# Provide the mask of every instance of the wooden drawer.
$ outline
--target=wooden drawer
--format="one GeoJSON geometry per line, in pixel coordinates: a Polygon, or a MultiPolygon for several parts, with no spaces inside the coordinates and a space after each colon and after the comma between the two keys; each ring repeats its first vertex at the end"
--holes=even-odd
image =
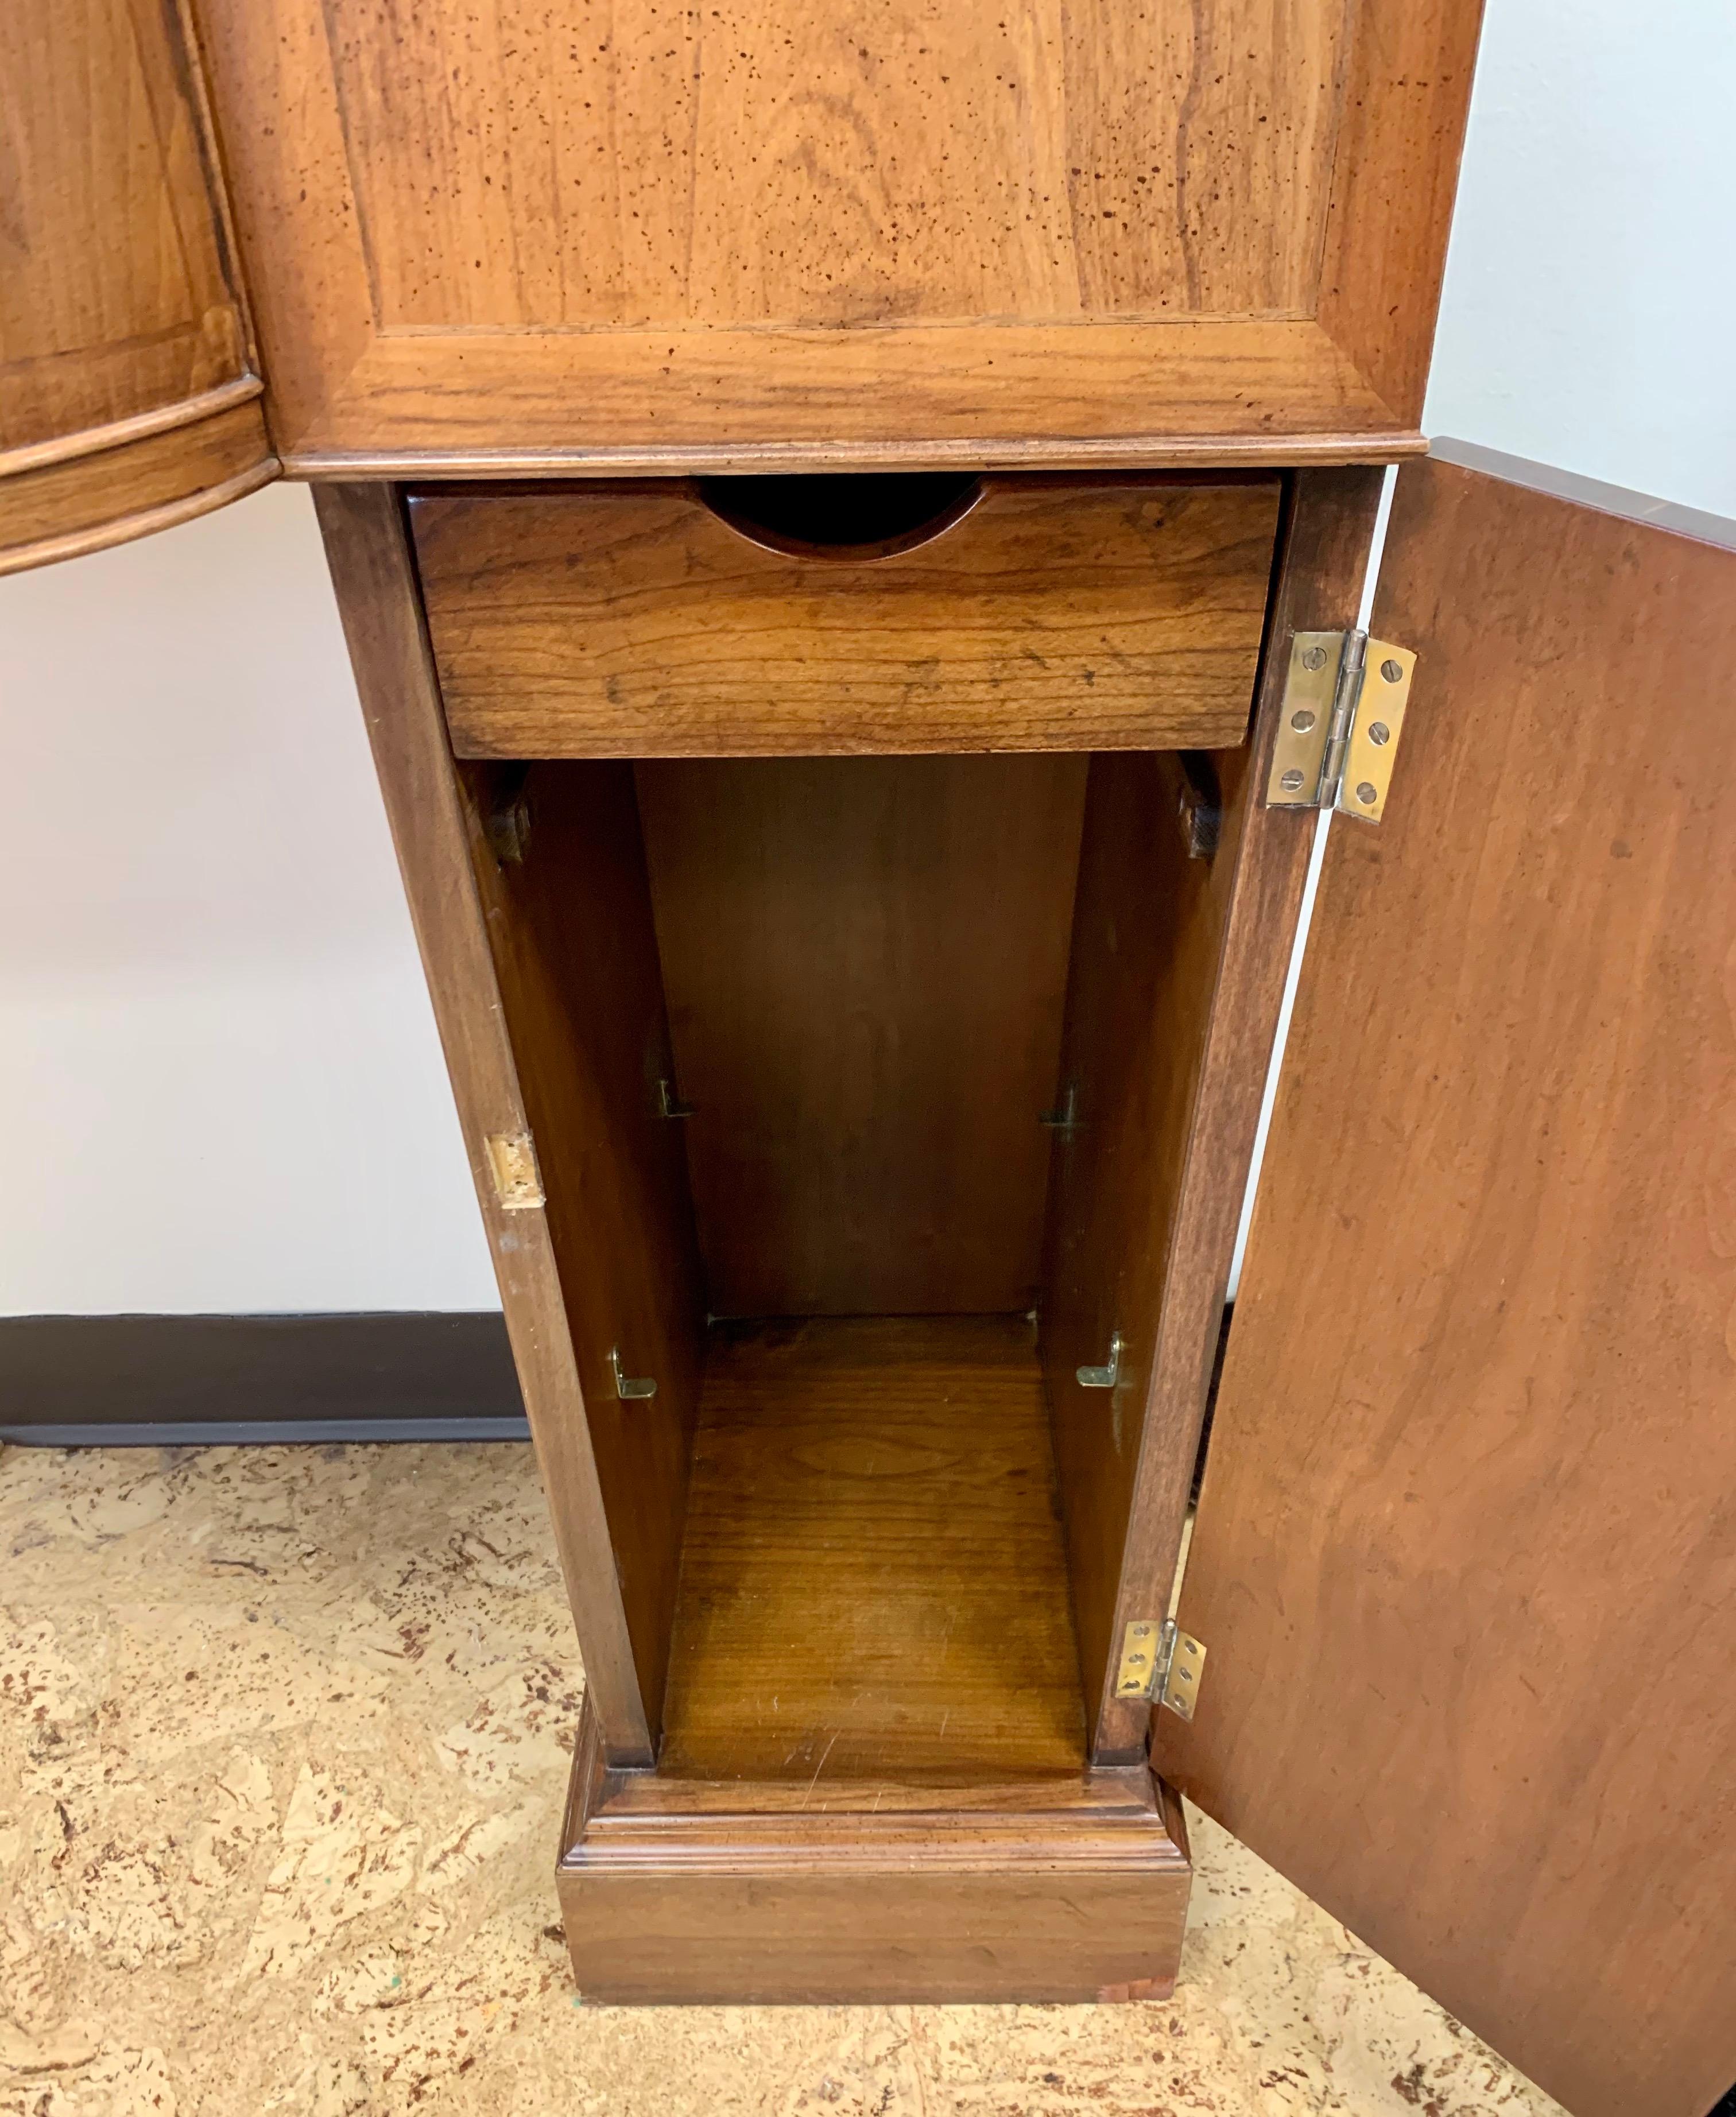
{"type": "Polygon", "coordinates": [[[429,491],[413,496],[410,516],[453,746],[464,758],[556,758],[1227,747],[1244,740],[1273,554],[1280,490],[1277,478],[1229,473],[1207,478],[759,479],[609,483],[507,495],[429,491]]]}

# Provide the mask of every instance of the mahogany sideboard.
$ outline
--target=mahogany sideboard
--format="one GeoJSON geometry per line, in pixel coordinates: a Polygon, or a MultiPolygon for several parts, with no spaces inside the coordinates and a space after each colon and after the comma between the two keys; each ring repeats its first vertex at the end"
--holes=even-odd
{"type": "Polygon", "coordinates": [[[1479,21],[1476,0],[1019,0],[1014,6],[521,0],[19,0],[0,25],[9,109],[0,279],[0,570],[70,556],[217,507],[280,473],[310,480],[486,1223],[588,1677],[554,1875],[580,1990],[612,2000],[1135,1999],[1170,1990],[1189,1897],[1184,1792],[1272,1861],[1583,2117],[1699,2117],[1736,2073],[1733,1192],[1736,559],[1724,533],[1459,451],[1413,461],[1479,21]],[[1237,1299],[1226,1294],[1316,839],[1324,850],[1237,1299]],[[1400,468],[1371,607],[1364,593],[1390,464],[1400,468]]]}

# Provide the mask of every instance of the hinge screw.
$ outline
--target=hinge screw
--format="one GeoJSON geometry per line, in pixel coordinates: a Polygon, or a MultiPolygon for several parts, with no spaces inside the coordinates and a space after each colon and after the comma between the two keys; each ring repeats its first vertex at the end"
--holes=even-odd
{"type": "Polygon", "coordinates": [[[1316,671],[1324,666],[1327,658],[1327,653],[1324,648],[1316,645],[1304,650],[1300,658],[1304,667],[1311,671],[1316,671]]]}
{"type": "Polygon", "coordinates": [[[1401,680],[1404,672],[1402,665],[1395,659],[1389,657],[1383,662],[1380,672],[1383,679],[1390,684],[1397,684],[1401,680]]]}
{"type": "Polygon", "coordinates": [[[1299,733],[1307,733],[1315,723],[1316,717],[1314,712],[1304,708],[1299,710],[1292,715],[1290,724],[1293,729],[1299,733]]]}
{"type": "Polygon", "coordinates": [[[1293,768],[1287,770],[1281,775],[1280,783],[1284,791],[1290,792],[1300,791],[1304,783],[1304,773],[1299,769],[1293,768]]]}
{"type": "Polygon", "coordinates": [[[1364,805],[1374,805],[1378,797],[1378,791],[1373,783],[1364,781],[1358,785],[1356,791],[1357,799],[1364,805]]]}
{"type": "Polygon", "coordinates": [[[1391,740],[1391,730],[1386,723],[1378,721],[1372,723],[1368,731],[1370,741],[1376,746],[1383,746],[1391,740]]]}

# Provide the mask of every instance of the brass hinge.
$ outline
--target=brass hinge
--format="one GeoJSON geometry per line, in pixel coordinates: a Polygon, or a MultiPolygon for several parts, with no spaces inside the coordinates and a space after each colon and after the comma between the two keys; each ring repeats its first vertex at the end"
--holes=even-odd
{"type": "Polygon", "coordinates": [[[504,1210],[514,1211],[539,1207],[546,1202],[532,1137],[528,1132],[487,1136],[485,1146],[498,1202],[504,1210]]]}
{"type": "Polygon", "coordinates": [[[1154,1700],[1189,1722],[1193,1718],[1207,1650],[1200,1641],[1180,1630],[1173,1618],[1159,1624],[1144,1620],[1126,1625],[1115,1689],[1115,1697],[1124,1700],[1154,1700]]]}
{"type": "Polygon", "coordinates": [[[1417,657],[1411,651],[1362,633],[1304,631],[1293,634],[1285,693],[1267,788],[1267,805],[1330,809],[1376,823],[1382,820],[1417,657]]]}

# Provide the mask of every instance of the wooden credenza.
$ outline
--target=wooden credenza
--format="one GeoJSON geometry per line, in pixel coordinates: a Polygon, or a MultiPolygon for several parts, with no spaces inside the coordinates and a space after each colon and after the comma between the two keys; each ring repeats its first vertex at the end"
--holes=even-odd
{"type": "Polygon", "coordinates": [[[1465,457],[1412,463],[1478,21],[1468,2],[815,7],[224,0],[29,5],[1,31],[21,97],[0,313],[0,565],[38,563],[166,524],[284,473],[312,481],[544,1476],[588,1679],[556,1879],[580,1989],[621,2000],[1075,1999],[1161,1996],[1175,1980],[1189,1880],[1179,1788],[1227,1822],[1578,2112],[1698,2117],[1736,2071],[1730,1667],[1736,1244],[1729,1189],[1732,569],[1720,533],[1465,457]],[[1225,1299],[1321,808],[1335,805],[1238,1300],[1225,1299]],[[1371,617],[1362,607],[1386,465],[1401,470],[1371,617]]]}

